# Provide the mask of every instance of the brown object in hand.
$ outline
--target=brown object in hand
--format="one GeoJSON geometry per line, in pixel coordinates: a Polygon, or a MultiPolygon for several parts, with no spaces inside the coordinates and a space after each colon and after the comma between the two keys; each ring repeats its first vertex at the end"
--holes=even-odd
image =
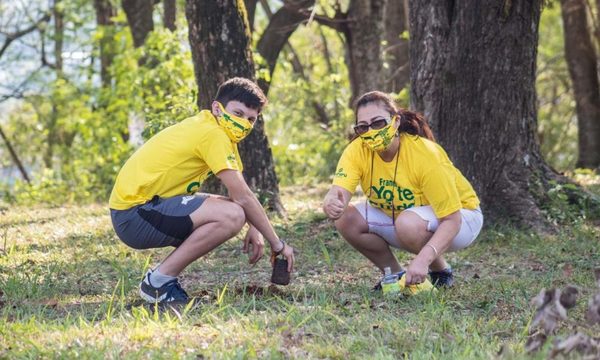
{"type": "Polygon", "coordinates": [[[288,261],[284,258],[275,258],[274,263],[271,279],[272,283],[280,285],[288,285],[290,281],[290,274],[287,270],[288,266],[288,261]]]}

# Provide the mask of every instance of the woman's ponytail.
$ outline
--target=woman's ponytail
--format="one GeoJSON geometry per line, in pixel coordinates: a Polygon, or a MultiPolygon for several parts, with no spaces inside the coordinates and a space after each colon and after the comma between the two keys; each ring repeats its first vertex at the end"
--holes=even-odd
{"type": "Polygon", "coordinates": [[[435,141],[433,134],[427,122],[422,114],[413,112],[405,109],[399,109],[397,113],[400,119],[399,132],[405,132],[409,134],[416,135],[426,138],[432,141],[435,141]]]}

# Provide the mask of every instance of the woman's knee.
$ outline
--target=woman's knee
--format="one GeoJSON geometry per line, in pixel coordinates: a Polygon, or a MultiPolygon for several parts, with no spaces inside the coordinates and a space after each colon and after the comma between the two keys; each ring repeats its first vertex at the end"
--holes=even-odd
{"type": "Polygon", "coordinates": [[[366,222],[360,213],[351,205],[350,205],[342,215],[339,219],[334,222],[335,227],[342,236],[342,237],[350,242],[353,237],[362,233],[368,232],[368,226],[366,222]]]}
{"type": "Polygon", "coordinates": [[[408,249],[412,249],[416,247],[422,247],[423,245],[432,235],[427,229],[427,221],[423,220],[420,216],[412,212],[406,211],[397,217],[395,224],[396,232],[398,240],[401,246],[408,249]]]}

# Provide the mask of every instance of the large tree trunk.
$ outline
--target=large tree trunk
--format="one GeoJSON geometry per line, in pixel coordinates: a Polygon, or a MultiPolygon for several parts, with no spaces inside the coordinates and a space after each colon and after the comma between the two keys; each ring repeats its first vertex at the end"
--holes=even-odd
{"type": "Polygon", "coordinates": [[[110,0],[94,0],[94,4],[96,13],[97,26],[103,30],[101,39],[100,40],[100,54],[101,76],[102,85],[106,87],[110,85],[111,80],[109,70],[114,54],[111,50],[112,38],[114,35],[114,22],[110,19],[116,15],[115,9],[112,5],[110,0]]]}
{"type": "Polygon", "coordinates": [[[407,0],[388,0],[386,6],[384,15],[385,27],[385,35],[386,45],[383,53],[384,59],[388,66],[385,72],[384,90],[388,92],[392,92],[396,93],[403,89],[408,83],[410,79],[409,52],[409,40],[401,37],[401,33],[408,30],[407,5],[408,6],[407,0]]]}
{"type": "Polygon", "coordinates": [[[348,9],[346,26],[342,27],[346,42],[349,74],[352,91],[352,102],[365,92],[383,89],[384,79],[382,49],[381,43],[384,38],[384,12],[387,0],[352,0],[348,9]]]}
{"type": "Polygon", "coordinates": [[[536,57],[541,1],[482,1],[464,1],[410,2],[410,18],[411,104],[414,109],[424,113],[431,123],[438,138],[457,166],[472,183],[482,201],[485,216],[497,220],[514,220],[520,224],[541,228],[545,223],[541,208],[545,203],[550,180],[565,181],[546,165],[541,157],[535,135],[537,124],[535,84],[536,57]]]}
{"type": "MultiPolygon", "coordinates": [[[[198,105],[201,110],[209,108],[220,84],[230,78],[239,76],[255,80],[254,65],[250,48],[251,39],[243,1],[239,0],[222,0],[216,1],[186,0],[186,15],[189,26],[189,38],[191,47],[196,79],[198,84],[198,105]]],[[[253,130],[248,137],[239,144],[241,157],[244,164],[244,177],[250,186],[269,207],[280,212],[284,212],[280,201],[278,183],[274,167],[272,155],[264,129],[263,120],[260,116],[253,130]]]]}
{"type": "Polygon", "coordinates": [[[147,36],[154,28],[153,17],[152,19],[153,12],[154,0],[122,0],[122,7],[126,15],[129,26],[132,34],[134,45],[136,48],[143,45],[147,36]]]}
{"type": "Polygon", "coordinates": [[[561,6],[564,29],[565,53],[574,90],[579,132],[579,154],[577,167],[596,168],[600,167],[600,94],[597,67],[597,59],[588,28],[586,5],[585,0],[561,0],[561,6]]]}

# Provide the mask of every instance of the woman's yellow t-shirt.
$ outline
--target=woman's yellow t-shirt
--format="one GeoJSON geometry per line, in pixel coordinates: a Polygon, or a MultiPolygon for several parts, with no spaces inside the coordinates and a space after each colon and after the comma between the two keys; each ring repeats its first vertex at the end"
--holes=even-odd
{"type": "Polygon", "coordinates": [[[380,156],[365,146],[360,139],[353,140],[345,149],[339,161],[332,183],[354,193],[359,183],[370,204],[370,205],[381,209],[389,215],[417,206],[431,205],[437,217],[442,218],[462,208],[469,209],[477,208],[480,202],[471,185],[458,169],[454,166],[441,146],[434,142],[419,136],[402,133],[400,137],[400,151],[391,162],[384,162],[380,156]],[[397,159],[397,171],[394,175],[397,159]]]}
{"type": "Polygon", "coordinates": [[[231,141],[209,110],[204,110],[195,116],[186,119],[161,131],[150,139],[130,157],[121,169],[118,175],[110,197],[109,204],[110,208],[118,210],[125,210],[137,205],[145,203],[157,195],[161,197],[169,197],[197,192],[204,179],[225,169],[242,171],[243,167],[236,144],[231,141]]]}

